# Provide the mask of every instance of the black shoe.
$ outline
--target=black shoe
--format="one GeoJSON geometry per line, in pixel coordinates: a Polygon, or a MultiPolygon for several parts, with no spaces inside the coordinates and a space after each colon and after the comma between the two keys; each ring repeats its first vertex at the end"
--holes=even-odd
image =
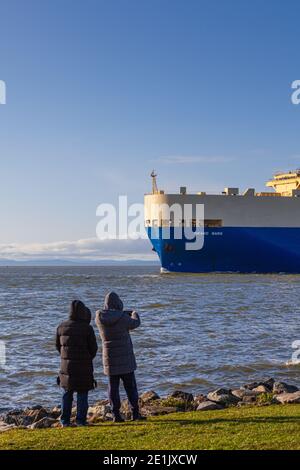
{"type": "Polygon", "coordinates": [[[113,418],[113,422],[116,423],[123,423],[126,421],[120,416],[114,416],[113,418]]]}
{"type": "Polygon", "coordinates": [[[132,416],[132,421],[145,421],[148,419],[144,416],[143,416],[139,413],[137,414],[132,416]]]}

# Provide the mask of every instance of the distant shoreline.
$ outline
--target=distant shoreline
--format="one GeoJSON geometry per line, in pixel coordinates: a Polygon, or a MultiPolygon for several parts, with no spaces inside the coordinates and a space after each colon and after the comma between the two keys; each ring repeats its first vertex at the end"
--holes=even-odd
{"type": "Polygon", "coordinates": [[[155,261],[141,261],[137,260],[127,261],[114,261],[110,260],[106,261],[104,260],[91,262],[69,261],[57,260],[53,261],[49,260],[35,261],[6,261],[0,260],[0,268],[3,267],[122,267],[126,266],[131,267],[158,267],[160,266],[159,262],[155,261]]]}

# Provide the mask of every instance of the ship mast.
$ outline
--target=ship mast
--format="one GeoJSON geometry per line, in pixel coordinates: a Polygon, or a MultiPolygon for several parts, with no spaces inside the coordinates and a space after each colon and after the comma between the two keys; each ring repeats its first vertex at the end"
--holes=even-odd
{"type": "Polygon", "coordinates": [[[157,180],[156,182],[157,173],[156,175],[155,170],[153,170],[151,174],[152,182],[152,194],[156,194],[158,193],[157,180]]]}

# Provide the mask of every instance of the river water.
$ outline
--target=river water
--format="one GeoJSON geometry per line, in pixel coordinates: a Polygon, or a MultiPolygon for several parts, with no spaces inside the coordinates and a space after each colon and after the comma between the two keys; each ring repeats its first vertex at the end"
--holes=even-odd
{"type": "MultiPolygon", "coordinates": [[[[0,365],[0,409],[39,404],[55,406],[60,400],[60,391],[56,384],[56,378],[59,368],[59,358],[54,346],[55,331],[58,324],[68,317],[69,304],[72,299],[80,298],[89,306],[93,313],[102,306],[105,293],[115,289],[123,299],[126,308],[134,308],[141,314],[142,326],[132,334],[138,364],[137,379],[140,391],[152,389],[163,395],[177,388],[197,393],[206,392],[218,386],[236,387],[255,379],[273,377],[300,385],[300,365],[292,364],[293,342],[300,339],[300,275],[260,275],[214,274],[192,275],[160,274],[157,267],[0,267],[0,344],[6,348],[6,365],[0,365]]],[[[102,373],[101,356],[99,352],[94,364],[99,388],[90,394],[90,402],[106,397],[106,380],[102,373]]]]}

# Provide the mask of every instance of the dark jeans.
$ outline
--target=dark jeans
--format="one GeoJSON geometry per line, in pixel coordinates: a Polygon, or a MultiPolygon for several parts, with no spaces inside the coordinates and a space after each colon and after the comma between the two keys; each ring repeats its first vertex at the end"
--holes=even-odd
{"type": "Polygon", "coordinates": [[[122,381],[132,410],[133,416],[137,416],[139,414],[138,395],[137,386],[134,372],[130,373],[121,375],[113,375],[109,376],[109,382],[108,391],[110,403],[112,407],[112,412],[115,417],[120,416],[120,409],[121,405],[119,392],[120,378],[122,381]]]}
{"type": "MultiPolygon", "coordinates": [[[[70,424],[72,409],[73,398],[74,392],[72,391],[64,391],[62,398],[62,412],[60,420],[62,424],[66,425],[70,424]]],[[[79,424],[86,424],[86,421],[88,409],[88,392],[77,392],[77,409],[76,422],[79,424]]]]}

